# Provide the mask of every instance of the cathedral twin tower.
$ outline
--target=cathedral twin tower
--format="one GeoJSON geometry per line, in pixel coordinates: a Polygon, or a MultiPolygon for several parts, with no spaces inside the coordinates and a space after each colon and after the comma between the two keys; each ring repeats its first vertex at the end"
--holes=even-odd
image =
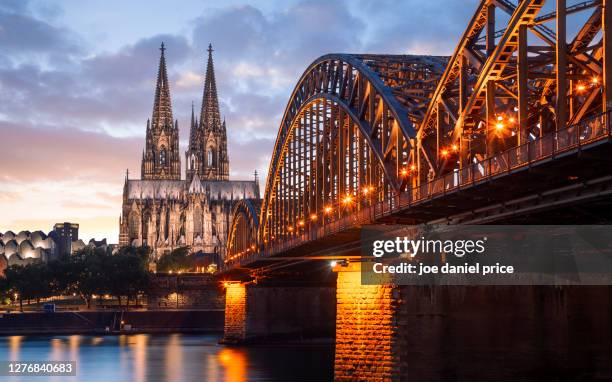
{"type": "MultiPolygon", "coordinates": [[[[192,103],[191,123],[188,149],[185,154],[186,164],[186,179],[189,183],[196,174],[202,180],[227,180],[229,176],[229,162],[227,148],[227,138],[225,121],[221,121],[212,56],[212,45],[208,46],[208,58],[200,118],[199,122],[195,115],[192,103]]],[[[152,119],[147,121],[146,144],[142,159],[141,176],[143,180],[180,180],[180,173],[179,134],[178,121],[173,119],[170,93],[165,58],[165,48],[162,42],[153,110],[152,119]]]]}
{"type": "Polygon", "coordinates": [[[259,200],[259,185],[257,180],[229,180],[229,166],[226,127],[220,116],[212,55],[212,46],[208,47],[208,57],[201,112],[198,121],[192,104],[189,146],[185,153],[186,165],[186,178],[181,180],[181,164],[179,148],[179,123],[173,118],[171,101],[165,57],[165,48],[162,43],[152,117],[147,122],[145,148],[142,154],[141,179],[130,179],[126,176],[123,192],[122,212],[119,221],[120,227],[119,244],[137,246],[146,245],[152,248],[156,258],[180,247],[189,247],[192,252],[200,252],[210,257],[213,262],[219,263],[225,257],[227,240],[232,218],[232,209],[237,202],[244,199],[259,200]]]}

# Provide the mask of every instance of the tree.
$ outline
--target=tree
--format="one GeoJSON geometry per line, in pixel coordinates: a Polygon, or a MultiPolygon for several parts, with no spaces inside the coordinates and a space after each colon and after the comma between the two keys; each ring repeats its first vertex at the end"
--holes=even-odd
{"type": "Polygon", "coordinates": [[[11,298],[11,288],[6,278],[7,277],[2,276],[1,278],[0,276],[0,299],[2,300],[2,304],[8,304],[11,302],[9,302],[11,298]]]}
{"type": "Polygon", "coordinates": [[[130,299],[145,291],[147,286],[149,273],[146,266],[147,262],[139,255],[127,252],[123,252],[109,257],[105,263],[105,268],[107,276],[107,287],[109,293],[118,298],[120,308],[122,304],[121,296],[127,296],[126,308],[129,308],[129,303],[130,299]]]}
{"type": "Polygon", "coordinates": [[[195,265],[195,256],[190,254],[190,247],[182,247],[175,249],[169,253],[161,256],[157,263],[157,270],[161,272],[167,272],[188,271],[194,269],[195,265]]]}
{"type": "Polygon", "coordinates": [[[42,263],[32,263],[24,266],[14,265],[6,269],[5,273],[6,281],[11,292],[15,294],[19,302],[21,311],[23,311],[23,300],[40,299],[51,295],[50,280],[50,275],[46,265],[42,263]]]}

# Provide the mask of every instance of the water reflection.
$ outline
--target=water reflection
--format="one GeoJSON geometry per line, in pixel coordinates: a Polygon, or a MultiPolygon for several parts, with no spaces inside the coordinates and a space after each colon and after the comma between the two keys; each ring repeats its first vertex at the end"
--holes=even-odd
{"type": "Polygon", "coordinates": [[[247,364],[246,357],[244,350],[240,350],[229,348],[223,348],[218,354],[218,359],[225,369],[226,375],[225,379],[227,382],[238,381],[245,381],[246,379],[247,364]]]}
{"type": "MultiPolygon", "coordinates": [[[[136,334],[134,335],[108,336],[16,336],[0,337],[0,360],[77,360],[77,380],[109,382],[132,381],[138,382],[151,381],[214,381],[231,382],[254,381],[321,381],[332,380],[333,360],[333,347],[299,348],[263,348],[226,347],[218,345],[219,335],[156,335],[136,334]]],[[[11,382],[18,382],[20,378],[11,378],[11,382]]]]}

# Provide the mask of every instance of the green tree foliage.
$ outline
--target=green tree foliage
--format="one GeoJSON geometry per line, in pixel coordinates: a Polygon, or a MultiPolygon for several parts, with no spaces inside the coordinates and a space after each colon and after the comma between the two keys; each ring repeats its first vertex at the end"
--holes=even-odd
{"type": "Polygon", "coordinates": [[[34,263],[23,266],[13,265],[5,270],[5,277],[11,293],[15,295],[20,304],[20,309],[23,310],[23,300],[38,300],[47,297],[51,295],[50,281],[51,275],[46,265],[42,263],[34,263]]]}
{"type": "Polygon", "coordinates": [[[190,254],[190,247],[181,247],[174,250],[167,254],[162,255],[157,262],[157,270],[160,272],[168,272],[189,271],[195,269],[195,256],[190,254]]]}
{"type": "Polygon", "coordinates": [[[148,262],[151,251],[149,247],[142,247],[138,248],[126,247],[120,249],[117,254],[113,255],[104,250],[87,247],[73,255],[61,257],[47,263],[35,263],[24,266],[11,266],[5,272],[5,277],[0,279],[0,293],[9,296],[17,296],[22,310],[22,301],[42,298],[64,294],[78,294],[90,308],[93,295],[109,294],[118,299],[120,308],[122,304],[121,297],[126,297],[128,307],[130,299],[141,293],[146,293],[149,275],[148,268],[148,262]]]}

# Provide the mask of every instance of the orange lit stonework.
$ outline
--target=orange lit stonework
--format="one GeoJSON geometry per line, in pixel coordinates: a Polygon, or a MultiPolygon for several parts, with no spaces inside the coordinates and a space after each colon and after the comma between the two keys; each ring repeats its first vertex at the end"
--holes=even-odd
{"type": "Polygon", "coordinates": [[[246,286],[243,284],[235,282],[225,282],[226,294],[225,323],[223,342],[238,342],[245,339],[246,335],[246,286]]]}
{"type": "Polygon", "coordinates": [[[347,267],[335,267],[334,271],[338,271],[337,286],[336,342],[334,381],[341,381],[370,380],[383,381],[394,380],[397,375],[397,362],[393,362],[393,346],[396,326],[394,320],[396,309],[393,297],[393,287],[385,285],[361,285],[360,263],[352,263],[347,267]]]}

